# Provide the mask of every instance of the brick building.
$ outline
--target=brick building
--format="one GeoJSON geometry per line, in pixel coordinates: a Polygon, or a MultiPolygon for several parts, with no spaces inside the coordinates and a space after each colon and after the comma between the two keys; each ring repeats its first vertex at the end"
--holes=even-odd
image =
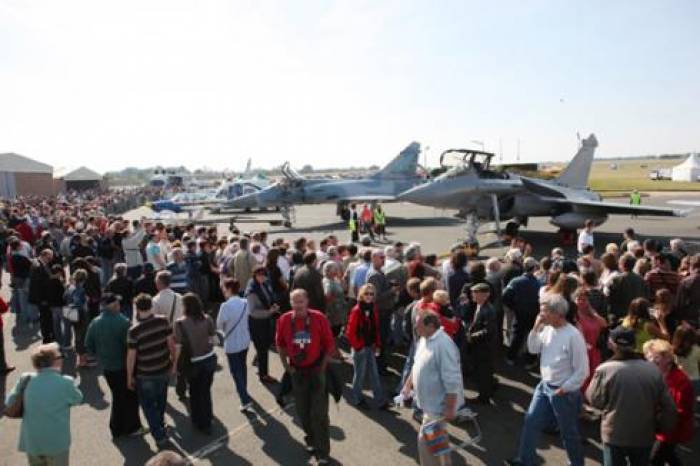
{"type": "Polygon", "coordinates": [[[56,193],[68,191],[79,191],[102,188],[106,186],[103,179],[102,175],[84,166],[63,175],[58,174],[54,181],[54,188],[56,193]]]}
{"type": "Polygon", "coordinates": [[[13,198],[17,196],[36,195],[43,195],[48,196],[53,195],[53,167],[47,164],[41,163],[21,155],[13,153],[0,154],[0,197],[5,198],[13,198]]]}

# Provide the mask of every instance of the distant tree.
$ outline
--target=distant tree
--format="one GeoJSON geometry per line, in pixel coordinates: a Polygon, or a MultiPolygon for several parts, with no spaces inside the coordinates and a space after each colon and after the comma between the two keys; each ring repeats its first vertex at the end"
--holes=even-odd
{"type": "Polygon", "coordinates": [[[378,170],[380,167],[378,165],[374,165],[374,164],[370,166],[369,166],[368,170],[378,170]]]}
{"type": "Polygon", "coordinates": [[[313,168],[310,164],[306,164],[301,168],[301,172],[304,173],[308,173],[313,172],[313,168]]]}

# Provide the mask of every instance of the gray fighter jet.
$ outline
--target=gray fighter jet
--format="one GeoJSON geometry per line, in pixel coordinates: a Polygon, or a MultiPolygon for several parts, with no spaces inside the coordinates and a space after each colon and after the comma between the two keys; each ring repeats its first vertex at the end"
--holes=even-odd
{"type": "Polygon", "coordinates": [[[590,219],[597,225],[606,221],[609,214],[625,214],[667,216],[684,216],[685,212],[671,209],[606,202],[602,201],[600,195],[587,189],[587,184],[594,155],[598,142],[593,134],[583,140],[577,154],[556,179],[542,180],[490,169],[492,153],[462,149],[453,149],[443,152],[440,160],[443,167],[450,158],[458,157],[459,163],[428,183],[417,186],[399,195],[400,200],[438,208],[458,209],[458,216],[467,219],[467,241],[475,242],[481,220],[496,221],[496,229],[500,234],[500,220],[513,219],[516,225],[526,225],[529,217],[542,216],[551,217],[551,223],[559,227],[561,233],[568,234],[583,226],[586,220],[590,219]]]}
{"type": "Polygon", "coordinates": [[[347,212],[347,205],[354,202],[383,202],[396,200],[397,195],[424,181],[417,173],[420,143],[414,142],[409,145],[385,167],[367,178],[338,180],[318,179],[308,179],[301,176],[286,163],[282,166],[283,180],[257,192],[242,196],[228,202],[226,207],[234,209],[246,209],[279,207],[285,221],[285,225],[290,226],[294,220],[293,205],[305,204],[337,203],[338,213],[347,212]]]}

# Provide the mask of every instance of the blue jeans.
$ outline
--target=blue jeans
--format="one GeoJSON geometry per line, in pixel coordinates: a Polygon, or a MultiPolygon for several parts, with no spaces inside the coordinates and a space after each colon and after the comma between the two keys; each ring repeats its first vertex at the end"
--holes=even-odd
{"type": "Polygon", "coordinates": [[[384,392],[379,375],[373,349],[370,347],[366,347],[358,351],[352,349],[352,354],[354,369],[350,402],[354,405],[358,404],[363,398],[362,391],[365,379],[365,374],[369,374],[370,383],[374,396],[374,400],[377,406],[383,405],[386,401],[384,392]]]}
{"type": "Polygon", "coordinates": [[[100,257],[99,259],[101,271],[102,271],[101,276],[101,284],[102,288],[105,288],[113,273],[113,267],[114,263],[113,259],[109,259],[100,257]]]}
{"type": "Polygon", "coordinates": [[[227,356],[230,372],[234,380],[235,385],[241,404],[244,405],[252,401],[247,389],[247,357],[248,349],[235,353],[227,353],[227,356]]]}
{"type": "Polygon", "coordinates": [[[536,462],[536,445],[541,431],[556,422],[559,428],[563,444],[567,452],[569,464],[573,466],[583,466],[584,462],[583,458],[582,443],[578,427],[578,417],[581,406],[581,398],[580,391],[571,392],[560,396],[554,395],[557,388],[541,381],[537,386],[525,417],[524,424],[521,435],[518,456],[520,461],[526,466],[534,466],[536,462]]]}
{"type": "Polygon", "coordinates": [[[14,280],[14,285],[11,290],[11,303],[12,311],[16,314],[17,322],[20,323],[26,324],[33,320],[33,316],[29,308],[28,294],[29,290],[29,279],[20,279],[18,278],[14,280]]]}
{"type": "Polygon", "coordinates": [[[608,444],[604,444],[603,455],[603,462],[604,466],[648,466],[650,463],[651,447],[621,447],[608,444]]]}
{"type": "Polygon", "coordinates": [[[165,440],[166,436],[164,421],[164,415],[167,402],[167,394],[169,375],[165,374],[152,376],[138,376],[136,379],[136,388],[140,404],[154,439],[158,442],[165,440]]]}

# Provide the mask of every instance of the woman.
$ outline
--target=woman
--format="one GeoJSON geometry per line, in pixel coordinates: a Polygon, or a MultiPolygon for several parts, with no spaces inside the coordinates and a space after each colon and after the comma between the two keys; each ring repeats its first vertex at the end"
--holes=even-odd
{"type": "Polygon", "coordinates": [[[210,435],[213,413],[212,407],[211,388],[217,361],[213,345],[216,332],[215,326],[211,318],[204,313],[202,303],[198,296],[192,293],[186,293],[182,299],[184,315],[175,321],[175,337],[177,356],[177,361],[182,353],[186,361],[185,367],[182,371],[187,378],[190,396],[190,410],[191,418],[195,428],[210,435]]]}
{"type": "Polygon", "coordinates": [[[340,279],[340,268],[337,263],[328,260],[323,267],[323,286],[326,304],[326,315],[330,322],[334,337],[338,337],[342,328],[346,321],[348,309],[343,288],[340,279]]]}
{"type": "Polygon", "coordinates": [[[635,351],[642,354],[643,344],[654,338],[661,338],[662,334],[661,330],[657,324],[652,321],[649,313],[650,305],[649,301],[644,298],[636,298],[630,304],[627,315],[622,321],[621,326],[635,330],[635,351]]]}
{"type": "Polygon", "coordinates": [[[61,374],[63,359],[57,342],[38,346],[30,358],[37,373],[24,373],[8,396],[5,405],[9,406],[14,404],[19,396],[23,397],[23,413],[18,450],[27,453],[29,465],[68,465],[71,440],[70,427],[70,408],[81,403],[83,399],[82,392],[76,387],[73,377],[61,374]]]}
{"type": "Polygon", "coordinates": [[[661,466],[666,464],[677,465],[682,464],[678,456],[676,447],[678,443],[684,443],[689,441],[693,438],[694,423],[693,414],[694,396],[692,386],[688,377],[677,365],[674,360],[673,348],[667,340],[654,339],[645,343],[643,347],[643,353],[646,359],[656,365],[664,376],[668,388],[677,410],[677,419],[675,427],[672,432],[661,432],[656,434],[656,442],[652,450],[651,466],[661,466]]]}
{"type": "Polygon", "coordinates": [[[250,343],[249,322],[249,314],[247,301],[239,296],[240,285],[237,279],[227,277],[222,284],[222,291],[226,301],[221,304],[217,319],[217,329],[223,336],[223,344],[229,366],[241,404],[240,411],[247,411],[252,405],[252,400],[247,390],[247,354],[250,343]]]}
{"type": "Polygon", "coordinates": [[[268,362],[269,350],[273,342],[274,336],[273,319],[279,312],[279,306],[274,300],[274,292],[266,274],[265,268],[261,266],[256,266],[253,271],[253,275],[247,287],[245,294],[247,300],[250,317],[249,322],[250,334],[256,350],[258,373],[259,378],[262,383],[277,383],[276,379],[270,376],[268,362]]]}
{"type": "Polygon", "coordinates": [[[270,248],[265,259],[264,266],[273,291],[275,300],[280,306],[280,311],[285,312],[291,308],[289,301],[289,284],[287,278],[283,276],[283,274],[278,264],[280,255],[280,250],[276,248],[270,248]]]}
{"type": "Polygon", "coordinates": [[[379,320],[378,310],[375,301],[375,287],[367,283],[359,289],[358,296],[358,303],[351,309],[346,330],[346,334],[352,350],[353,366],[354,370],[350,403],[357,407],[366,408],[367,404],[362,395],[366,372],[369,377],[374,396],[374,402],[379,409],[386,409],[389,405],[386,399],[379,375],[375,355],[379,353],[380,349],[379,320]]]}
{"type": "Polygon", "coordinates": [[[598,346],[598,341],[602,331],[607,327],[607,321],[599,315],[595,308],[591,306],[589,297],[590,291],[585,288],[579,288],[575,294],[575,301],[577,309],[577,326],[584,338],[587,350],[589,365],[589,374],[581,388],[584,394],[588,385],[595,370],[601,362],[601,355],[598,346]]]}
{"type": "Polygon", "coordinates": [[[694,388],[695,396],[700,396],[700,348],[697,344],[697,335],[695,329],[689,326],[682,325],[678,327],[673,335],[672,343],[673,351],[678,363],[689,378],[694,388]]]}
{"type": "Polygon", "coordinates": [[[615,276],[619,275],[618,260],[616,256],[610,253],[606,253],[601,256],[601,261],[603,266],[603,270],[600,276],[600,283],[603,288],[607,287],[614,278],[615,276]]]}
{"type": "Polygon", "coordinates": [[[121,313],[127,317],[127,319],[131,321],[133,311],[132,302],[134,295],[133,286],[133,282],[127,275],[127,265],[124,263],[117,263],[114,267],[114,272],[112,277],[107,284],[105,291],[119,295],[121,298],[121,313]]]}
{"type": "Polygon", "coordinates": [[[85,283],[88,277],[87,272],[81,268],[77,268],[73,273],[71,283],[64,296],[64,301],[67,307],[77,309],[78,315],[78,322],[64,321],[64,327],[62,347],[66,350],[71,348],[72,331],[75,330],[75,349],[78,356],[77,368],[89,366],[90,362],[87,357],[87,351],[85,345],[85,337],[89,320],[87,305],[87,297],[85,289],[85,283]]]}
{"type": "Polygon", "coordinates": [[[607,307],[607,300],[598,283],[597,275],[593,271],[589,271],[581,275],[581,287],[587,291],[587,295],[590,306],[600,315],[605,315],[607,307]]]}
{"type": "Polygon", "coordinates": [[[550,294],[554,294],[562,296],[566,301],[568,305],[568,311],[565,319],[575,327],[577,314],[576,304],[572,298],[573,294],[578,287],[578,280],[570,275],[566,274],[561,274],[556,283],[549,291],[550,294]]]}
{"type": "Polygon", "coordinates": [[[662,288],[655,293],[653,315],[661,332],[659,337],[670,341],[671,338],[678,324],[673,314],[673,303],[674,297],[668,289],[662,288]]]}
{"type": "Polygon", "coordinates": [[[470,275],[464,270],[467,264],[467,255],[463,249],[458,249],[452,253],[450,260],[450,270],[445,279],[446,289],[448,290],[451,304],[454,309],[458,304],[460,294],[464,285],[470,281],[470,275]]]}

